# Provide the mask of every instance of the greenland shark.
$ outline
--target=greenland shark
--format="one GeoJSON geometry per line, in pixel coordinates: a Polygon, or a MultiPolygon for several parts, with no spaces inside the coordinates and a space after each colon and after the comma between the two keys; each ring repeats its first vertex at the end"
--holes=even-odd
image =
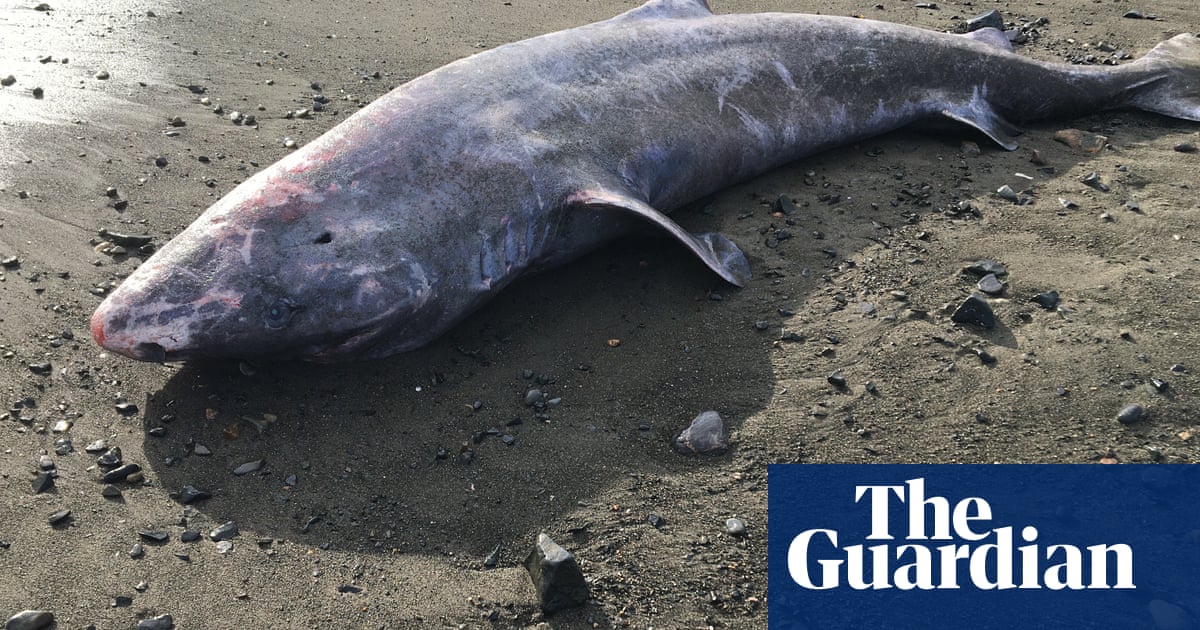
{"type": "Polygon", "coordinates": [[[1132,63],[1109,67],[1049,63],[1016,55],[1003,34],[991,28],[959,36],[867,19],[782,13],[714,15],[703,0],[654,0],[612,19],[512,43],[451,63],[392,90],[310,143],[241,183],[129,275],[100,305],[91,319],[91,332],[100,346],[135,359],[162,362],[206,357],[296,359],[326,362],[383,357],[429,343],[524,273],[558,265],[648,225],[672,237],[727,282],[740,286],[752,277],[745,255],[721,234],[690,234],[667,216],[671,210],[798,158],[916,123],[949,119],[975,129],[1010,150],[1019,123],[1131,107],[1183,119],[1200,121],[1200,36],[1181,33],[1132,63]]]}

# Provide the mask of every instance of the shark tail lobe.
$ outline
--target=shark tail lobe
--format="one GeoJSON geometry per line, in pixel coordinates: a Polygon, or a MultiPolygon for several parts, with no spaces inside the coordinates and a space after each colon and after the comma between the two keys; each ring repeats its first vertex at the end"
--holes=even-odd
{"type": "Polygon", "coordinates": [[[1133,64],[1149,71],[1147,78],[1132,88],[1130,105],[1136,108],[1184,120],[1200,121],[1200,35],[1185,32],[1160,43],[1142,58],[1133,64]]]}

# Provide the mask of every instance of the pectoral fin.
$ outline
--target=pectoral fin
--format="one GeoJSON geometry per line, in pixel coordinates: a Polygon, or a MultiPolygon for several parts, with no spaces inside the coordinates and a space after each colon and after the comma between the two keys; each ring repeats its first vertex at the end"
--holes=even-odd
{"type": "Polygon", "coordinates": [[[997,114],[986,101],[980,98],[974,98],[970,102],[960,105],[949,106],[941,111],[942,115],[952,120],[971,126],[986,135],[997,144],[1009,151],[1016,150],[1019,145],[1011,138],[1021,133],[1020,129],[997,114]]]}
{"type": "Polygon", "coordinates": [[[694,253],[711,269],[731,284],[742,286],[752,278],[749,263],[740,248],[724,235],[715,233],[691,234],[665,215],[644,202],[625,194],[596,190],[586,190],[572,196],[572,203],[587,209],[616,211],[630,213],[649,221],[664,230],[694,253]]]}

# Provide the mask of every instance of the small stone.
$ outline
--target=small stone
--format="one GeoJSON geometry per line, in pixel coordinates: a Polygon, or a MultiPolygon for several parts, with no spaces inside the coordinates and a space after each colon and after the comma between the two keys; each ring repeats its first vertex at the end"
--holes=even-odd
{"type": "Polygon", "coordinates": [[[235,468],[232,472],[235,476],[242,476],[260,470],[263,466],[265,460],[259,459],[244,463],[235,468]]]}
{"type": "Polygon", "coordinates": [[[1107,145],[1108,139],[1105,135],[1092,134],[1078,129],[1064,129],[1055,133],[1054,140],[1064,144],[1072,148],[1081,150],[1093,154],[1097,153],[1107,145]]]}
{"type": "Polygon", "coordinates": [[[54,487],[54,477],[53,473],[47,471],[43,471],[38,473],[31,483],[31,487],[33,494],[38,494],[46,492],[54,487]]]}
{"type": "Polygon", "coordinates": [[[200,539],[201,533],[197,530],[188,529],[190,530],[186,530],[180,534],[180,541],[184,543],[189,543],[194,542],[200,539]]]}
{"type": "Polygon", "coordinates": [[[63,509],[54,512],[49,515],[47,519],[48,523],[52,526],[56,526],[65,523],[72,513],[69,509],[63,509]]]}
{"type": "Polygon", "coordinates": [[[215,528],[209,532],[209,538],[215,542],[217,542],[235,537],[239,533],[236,525],[233,521],[229,521],[215,528]]]}
{"type": "Polygon", "coordinates": [[[69,431],[73,425],[71,421],[63,419],[56,421],[52,428],[52,433],[58,434],[65,433],[69,431]]]}
{"type": "Polygon", "coordinates": [[[1198,149],[1196,144],[1191,142],[1184,142],[1174,145],[1173,149],[1178,152],[1191,154],[1192,153],[1196,153],[1198,149]]]}
{"type": "Polygon", "coordinates": [[[53,613],[48,611],[26,610],[18,613],[10,617],[6,622],[3,630],[39,630],[50,627],[56,621],[53,613]]]}
{"type": "Polygon", "coordinates": [[[1110,187],[1102,181],[1098,173],[1097,172],[1093,172],[1088,175],[1081,178],[1080,181],[1086,185],[1102,192],[1110,192],[1110,187]]]}
{"type": "Polygon", "coordinates": [[[211,493],[207,491],[199,489],[191,485],[185,485],[179,493],[179,500],[181,504],[188,505],[206,499],[211,498],[211,493]]]}
{"type": "Polygon", "coordinates": [[[92,453],[92,454],[103,451],[108,448],[107,443],[104,439],[98,439],[90,443],[84,447],[85,452],[92,453]]]}
{"type": "Polygon", "coordinates": [[[169,533],[161,530],[143,530],[138,532],[138,535],[144,540],[148,542],[159,543],[163,543],[169,541],[169,533]]]}
{"type": "Polygon", "coordinates": [[[1009,201],[1016,202],[1019,200],[1019,195],[1008,185],[1006,184],[997,189],[996,194],[1002,198],[1009,201]]]}
{"type": "Polygon", "coordinates": [[[721,417],[717,411],[705,411],[697,416],[676,438],[674,442],[674,449],[683,454],[708,454],[719,455],[725,453],[729,447],[728,438],[721,417]]]}
{"type": "Polygon", "coordinates": [[[144,556],[145,552],[144,546],[139,543],[135,543],[127,554],[133,559],[138,559],[144,556]]]}
{"type": "Polygon", "coordinates": [[[0,78],[0,86],[8,87],[14,85],[16,82],[16,77],[10,74],[0,78]]]}
{"type": "Polygon", "coordinates": [[[647,520],[650,525],[656,529],[661,528],[665,524],[665,520],[662,516],[652,513],[647,516],[647,520]]]}
{"type": "Polygon", "coordinates": [[[995,325],[995,316],[990,306],[985,299],[978,295],[973,294],[966,299],[954,312],[951,316],[952,321],[963,324],[971,324],[987,329],[992,329],[995,325]]]}
{"type": "Polygon", "coordinates": [[[540,605],[543,612],[548,615],[563,609],[584,605],[589,597],[589,590],[583,574],[574,556],[543,533],[538,536],[537,543],[526,559],[524,564],[538,593],[540,605]]]}
{"type": "MultiPolygon", "coordinates": [[[[120,447],[112,447],[99,456],[96,461],[99,466],[106,468],[113,468],[122,464],[122,452],[120,447]]],[[[85,450],[92,451],[94,446],[99,444],[100,448],[104,447],[101,440],[89,445],[85,450]]]]}
{"type": "Polygon", "coordinates": [[[1058,307],[1060,301],[1060,297],[1057,291],[1051,290],[1036,295],[1030,300],[1047,310],[1053,310],[1058,307]]]}
{"type": "Polygon", "coordinates": [[[35,374],[44,376],[52,374],[52,365],[46,361],[42,363],[38,363],[28,364],[27,366],[30,371],[35,374]]]}
{"type": "Polygon", "coordinates": [[[115,409],[119,414],[128,416],[136,414],[138,411],[138,407],[136,404],[128,402],[120,402],[115,405],[115,409]]]}
{"type": "Polygon", "coordinates": [[[223,540],[216,543],[216,548],[217,552],[223,555],[228,553],[232,551],[233,547],[233,543],[228,540],[223,540]]]}
{"type": "Polygon", "coordinates": [[[192,450],[193,454],[200,456],[209,456],[213,453],[208,447],[200,443],[195,443],[192,450]]]}
{"type": "Polygon", "coordinates": [[[840,389],[843,389],[847,387],[847,381],[844,375],[839,371],[835,371],[828,375],[826,379],[828,383],[840,389]]]}
{"type": "Polygon", "coordinates": [[[171,630],[174,628],[173,617],[169,614],[165,614],[139,621],[136,626],[137,630],[171,630]]]}
{"type": "Polygon", "coordinates": [[[524,397],[524,404],[527,406],[532,406],[542,401],[544,395],[540,389],[535,388],[527,391],[524,397]]]}
{"type": "Polygon", "coordinates": [[[502,544],[498,543],[485,558],[483,561],[483,567],[492,568],[498,565],[502,544]]]}
{"type": "Polygon", "coordinates": [[[105,483],[114,483],[123,481],[127,481],[130,476],[136,473],[140,473],[141,468],[138,464],[130,463],[115,468],[103,474],[101,480],[105,483]]]}
{"type": "Polygon", "coordinates": [[[982,291],[990,295],[999,295],[1003,293],[1005,289],[1005,285],[997,278],[995,274],[988,274],[979,280],[976,286],[982,291]]]}
{"type": "Polygon", "coordinates": [[[1152,389],[1157,393],[1166,393],[1170,386],[1168,382],[1158,378],[1152,377],[1149,382],[1152,389]]]}
{"type": "Polygon", "coordinates": [[[102,489],[101,494],[103,497],[111,499],[121,498],[123,494],[122,490],[118,487],[112,484],[106,484],[102,489]]]}
{"type": "Polygon", "coordinates": [[[1145,414],[1144,408],[1140,404],[1134,403],[1126,406],[1117,414],[1117,420],[1122,424],[1133,424],[1141,420],[1145,414]]]}
{"type": "Polygon", "coordinates": [[[108,80],[111,75],[107,70],[101,70],[95,73],[94,77],[98,80],[108,80]]]}
{"type": "Polygon", "coordinates": [[[981,277],[992,274],[998,277],[1005,277],[1008,273],[1006,267],[1002,264],[994,260],[986,259],[981,259],[964,268],[964,273],[981,277]]]}
{"type": "Polygon", "coordinates": [[[39,469],[43,471],[53,471],[56,467],[53,458],[46,454],[39,456],[38,465],[39,469]]]}
{"type": "Polygon", "coordinates": [[[728,535],[740,537],[746,534],[746,525],[740,518],[732,517],[725,521],[725,530],[728,535]]]}
{"type": "Polygon", "coordinates": [[[66,436],[58,438],[55,442],[55,445],[54,449],[56,454],[60,456],[64,456],[74,452],[72,438],[66,436]]]}
{"type": "Polygon", "coordinates": [[[966,31],[971,32],[983,28],[994,28],[998,30],[1003,30],[1004,26],[1003,18],[997,9],[993,9],[985,13],[970,19],[965,22],[966,31]]]}

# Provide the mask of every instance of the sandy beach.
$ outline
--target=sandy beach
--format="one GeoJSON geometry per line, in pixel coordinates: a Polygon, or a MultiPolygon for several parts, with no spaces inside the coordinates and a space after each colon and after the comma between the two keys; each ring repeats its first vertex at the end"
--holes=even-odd
{"type": "MultiPolygon", "coordinates": [[[[161,247],[225,192],[400,84],[453,60],[513,41],[610,17],[637,4],[612,0],[339,3],[181,3],[52,1],[0,3],[0,76],[16,80],[0,89],[0,331],[0,598],[0,618],[27,609],[53,611],[58,628],[121,629],[169,613],[176,628],[763,628],[767,622],[767,465],[777,463],[1195,463],[1200,457],[1200,235],[1200,125],[1139,112],[1110,112],[1032,126],[1009,153],[969,130],[897,132],[808,158],[712,196],[673,215],[687,230],[726,233],[746,251],[755,275],[742,290],[725,284],[681,249],[649,232],[517,283],[441,339],[417,351],[370,363],[140,363],[102,351],[87,330],[92,310],[148,254],[131,245],[123,255],[97,250],[101,231],[150,236],[161,247]],[[577,555],[592,591],[587,606],[545,617],[522,562],[541,531],[577,555]],[[950,313],[977,289],[968,267],[981,259],[1003,263],[1005,290],[988,301],[998,322],[992,330],[953,323],[950,313]],[[729,454],[687,458],[671,449],[676,434],[706,409],[720,412],[732,434],[729,454]],[[114,446],[142,475],[107,489],[96,459],[114,446]],[[561,401],[539,413],[523,402],[534,388],[561,401]],[[1054,140],[1063,129],[1078,129],[1095,151],[1054,140]],[[34,492],[44,455],[57,473],[50,488],[34,492]],[[771,206],[783,194],[799,207],[786,221],[771,206]],[[221,546],[208,534],[229,522],[238,533],[221,546]],[[1030,300],[1051,290],[1062,302],[1049,310],[1030,300]],[[1126,425],[1116,415],[1134,403],[1144,416],[1126,425]],[[1019,205],[995,193],[1006,185],[1028,202],[1019,205]],[[1094,172],[1110,189],[1104,193],[1081,181],[1094,172]],[[730,517],[745,522],[742,536],[725,531],[730,517]]],[[[780,11],[856,15],[949,31],[993,7],[1027,34],[1019,53],[1051,61],[1128,63],[1171,35],[1200,30],[1200,7],[1190,0],[957,2],[713,1],[717,13],[780,11]]],[[[1182,600],[1200,611],[1200,590],[1182,600]]]]}

